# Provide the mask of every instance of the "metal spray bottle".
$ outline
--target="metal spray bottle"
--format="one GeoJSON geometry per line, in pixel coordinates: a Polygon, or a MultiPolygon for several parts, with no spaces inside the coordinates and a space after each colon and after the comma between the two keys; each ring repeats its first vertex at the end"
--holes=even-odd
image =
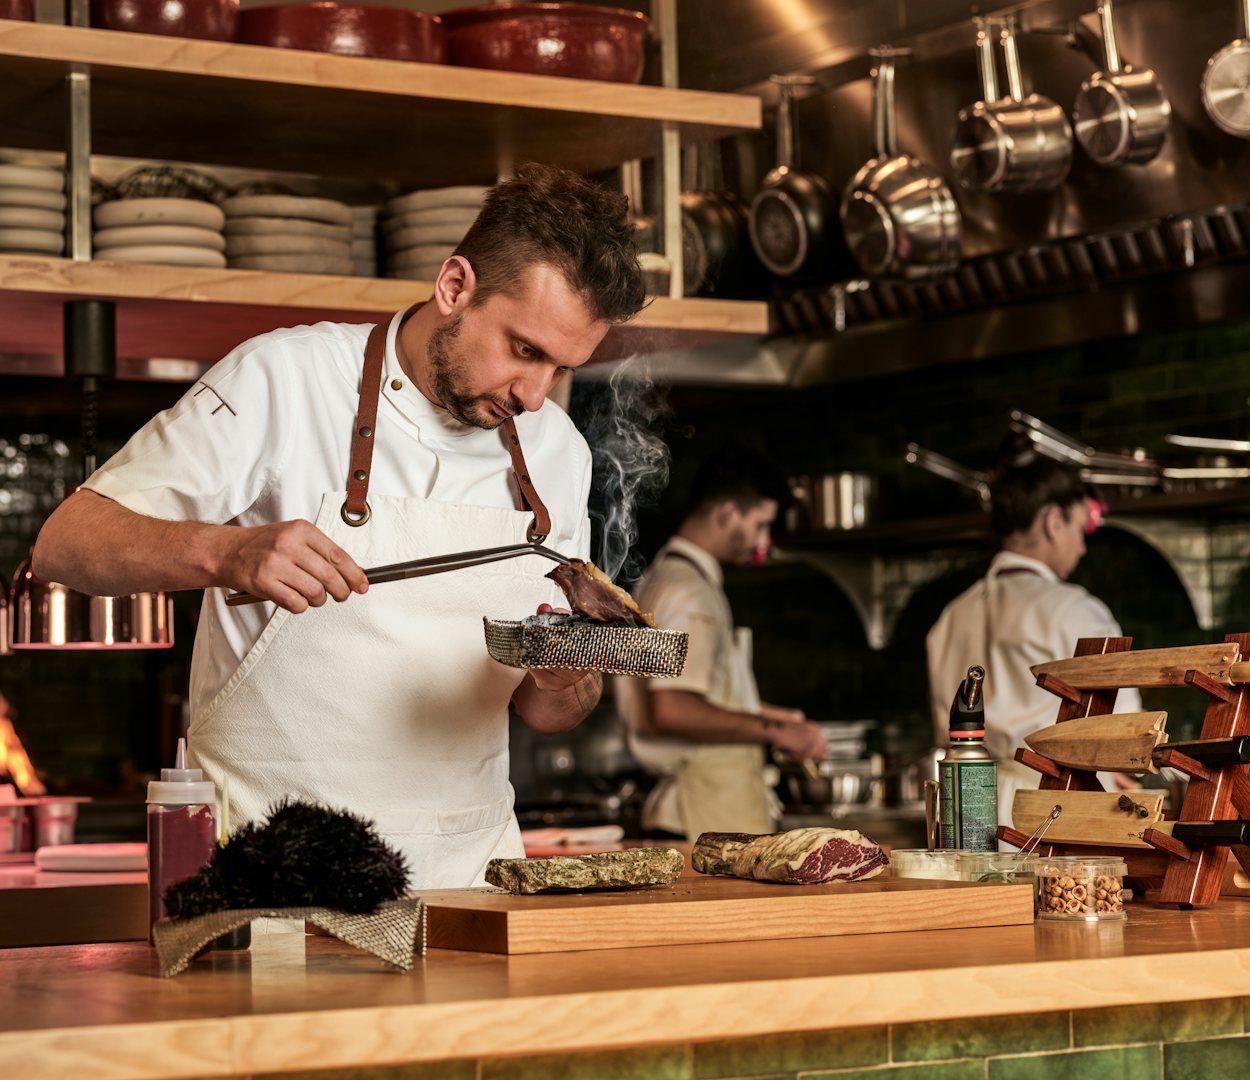
{"type": "Polygon", "coordinates": [[[983,684],[986,672],[979,666],[972,666],[958,689],[951,706],[949,728],[949,747],[939,764],[941,848],[997,852],[997,781],[996,764],[984,746],[985,730],[983,684]]]}

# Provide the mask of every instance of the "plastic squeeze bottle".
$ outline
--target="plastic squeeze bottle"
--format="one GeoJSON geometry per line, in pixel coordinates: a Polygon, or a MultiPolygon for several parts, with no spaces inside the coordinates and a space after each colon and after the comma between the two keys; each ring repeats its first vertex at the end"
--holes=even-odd
{"type": "Polygon", "coordinates": [[[985,676],[984,668],[975,665],[969,669],[952,702],[949,724],[949,748],[939,764],[941,848],[989,852],[997,852],[997,781],[996,764],[984,745],[985,725],[983,684],[985,676]]]}
{"type": "Polygon", "coordinates": [[[194,874],[212,859],[216,837],[215,818],[215,788],[212,782],[203,779],[202,770],[186,768],[186,739],[179,739],[175,767],[161,769],[161,780],[149,782],[147,796],[148,884],[149,910],[149,942],[153,942],[152,925],[167,914],[162,897],[169,886],[194,874]]]}

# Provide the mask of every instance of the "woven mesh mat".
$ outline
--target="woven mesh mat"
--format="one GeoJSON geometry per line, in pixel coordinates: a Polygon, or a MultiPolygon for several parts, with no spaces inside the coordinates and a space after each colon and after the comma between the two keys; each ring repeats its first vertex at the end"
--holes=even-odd
{"type": "Polygon", "coordinates": [[[399,970],[412,970],[414,952],[424,955],[426,947],[426,912],[424,902],[416,898],[385,902],[372,914],[358,915],[322,907],[259,908],[222,911],[185,919],[161,919],[154,924],[154,939],[163,977],[180,974],[200,952],[218,937],[260,918],[302,919],[311,922],[339,940],[378,957],[399,970]]]}
{"type": "Polygon", "coordinates": [[[549,621],[539,616],[519,621],[484,619],[487,650],[494,659],[508,666],[523,668],[593,669],[612,674],[661,678],[679,676],[683,670],[688,648],[688,636],[685,632],[634,627],[610,626],[566,617],[560,621],[549,621]]]}

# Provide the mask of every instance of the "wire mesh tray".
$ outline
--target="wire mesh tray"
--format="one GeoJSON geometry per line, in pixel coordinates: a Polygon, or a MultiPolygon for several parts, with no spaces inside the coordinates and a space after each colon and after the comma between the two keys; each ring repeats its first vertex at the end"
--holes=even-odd
{"type": "Polygon", "coordinates": [[[518,621],[483,618],[488,652],[495,660],[508,666],[527,668],[592,669],[612,674],[670,679],[681,674],[687,654],[688,636],[686,632],[636,627],[611,626],[564,614],[543,614],[518,621]]]}

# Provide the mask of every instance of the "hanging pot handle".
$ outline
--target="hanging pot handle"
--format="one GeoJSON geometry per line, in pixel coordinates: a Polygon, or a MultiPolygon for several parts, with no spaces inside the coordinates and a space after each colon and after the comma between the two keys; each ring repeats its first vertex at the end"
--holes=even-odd
{"type": "Polygon", "coordinates": [[[1023,100],[1022,78],[1015,34],[1015,18],[1009,18],[1003,25],[1000,36],[1000,40],[1004,55],[1009,95],[1012,101],[1018,103],[1023,100]]]}
{"type": "Polygon", "coordinates": [[[796,75],[774,75],[769,78],[779,89],[777,132],[777,165],[789,168],[798,167],[798,128],[794,121],[794,87],[799,86],[811,86],[817,81],[812,76],[796,75]]]}
{"type": "Polygon", "coordinates": [[[872,74],[875,80],[875,91],[873,101],[873,125],[877,156],[893,158],[897,155],[897,150],[894,105],[895,64],[893,51],[881,50],[872,53],[877,62],[872,74]]]}
{"type": "MultiPolygon", "coordinates": [[[[1113,0],[1100,0],[1098,7],[1098,14],[1101,22],[1107,73],[1116,74],[1121,72],[1121,61],[1114,27],[1113,10],[1113,0]]],[[[1250,0],[1246,0],[1246,4],[1250,5],[1250,0]]]]}
{"type": "Polygon", "coordinates": [[[982,92],[982,100],[987,104],[991,104],[999,100],[996,64],[994,46],[985,20],[977,18],[975,22],[977,29],[976,47],[978,55],[982,92]]]}

